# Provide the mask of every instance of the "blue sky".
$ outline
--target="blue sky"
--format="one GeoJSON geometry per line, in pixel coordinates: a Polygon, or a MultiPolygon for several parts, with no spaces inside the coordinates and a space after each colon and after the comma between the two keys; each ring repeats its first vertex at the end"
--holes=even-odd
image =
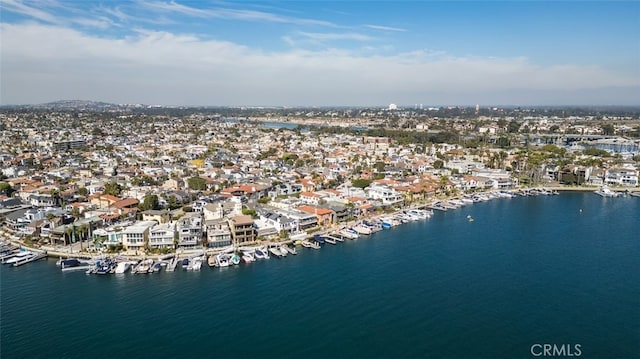
{"type": "Polygon", "coordinates": [[[336,105],[385,106],[389,103],[446,105],[640,105],[640,2],[636,1],[447,1],[125,1],[1,0],[1,104],[41,103],[61,99],[81,99],[113,102],[176,105],[273,106],[325,106],[336,105]]]}

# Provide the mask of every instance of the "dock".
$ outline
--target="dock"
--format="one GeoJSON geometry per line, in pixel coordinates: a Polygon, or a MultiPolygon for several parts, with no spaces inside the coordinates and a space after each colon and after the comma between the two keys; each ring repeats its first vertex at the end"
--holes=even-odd
{"type": "Polygon", "coordinates": [[[32,262],[38,260],[46,258],[48,256],[46,252],[42,252],[44,253],[38,253],[34,256],[27,258],[24,259],[20,261],[13,263],[13,266],[16,267],[20,266],[24,264],[32,262]]]}
{"type": "Polygon", "coordinates": [[[179,261],[178,259],[178,255],[175,255],[167,265],[166,269],[164,270],[167,272],[174,272],[176,268],[179,261]]]}
{"type": "Polygon", "coordinates": [[[344,239],[338,235],[339,236],[330,235],[328,234],[323,237],[327,238],[332,239],[332,240],[340,242],[344,242],[344,239]]]}

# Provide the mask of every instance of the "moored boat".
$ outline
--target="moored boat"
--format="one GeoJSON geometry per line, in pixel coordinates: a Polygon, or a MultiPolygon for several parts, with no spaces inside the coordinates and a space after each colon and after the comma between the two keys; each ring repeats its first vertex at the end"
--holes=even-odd
{"type": "Polygon", "coordinates": [[[115,271],[115,274],[121,274],[125,273],[131,268],[132,264],[131,262],[126,261],[122,261],[117,263],[115,271]]]}
{"type": "Polygon", "coordinates": [[[622,195],[624,194],[613,191],[609,188],[606,186],[604,186],[599,189],[595,191],[594,192],[594,193],[603,197],[607,197],[612,198],[624,196],[622,195]]]}
{"type": "Polygon", "coordinates": [[[12,264],[32,257],[35,256],[35,253],[28,251],[20,250],[22,251],[17,252],[13,257],[9,258],[4,261],[5,264],[12,264]]]}
{"type": "Polygon", "coordinates": [[[285,244],[285,245],[282,246],[289,254],[296,255],[297,253],[296,249],[289,246],[285,244]]]}

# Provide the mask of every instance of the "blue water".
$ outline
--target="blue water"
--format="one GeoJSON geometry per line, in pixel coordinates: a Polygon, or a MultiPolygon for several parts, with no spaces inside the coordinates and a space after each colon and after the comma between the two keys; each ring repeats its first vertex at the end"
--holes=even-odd
{"type": "Polygon", "coordinates": [[[154,273],[149,275],[89,276],[81,272],[61,273],[50,259],[17,268],[1,267],[0,358],[112,358],[235,357],[312,358],[360,357],[501,358],[533,358],[529,350],[534,343],[579,344],[584,358],[631,358],[640,356],[640,198],[602,198],[590,193],[535,197],[494,200],[447,212],[438,212],[428,221],[409,223],[369,237],[325,247],[318,251],[299,248],[300,255],[266,260],[223,270],[206,268],[199,272],[154,273]],[[473,215],[475,222],[467,222],[466,215],[473,215]]]}

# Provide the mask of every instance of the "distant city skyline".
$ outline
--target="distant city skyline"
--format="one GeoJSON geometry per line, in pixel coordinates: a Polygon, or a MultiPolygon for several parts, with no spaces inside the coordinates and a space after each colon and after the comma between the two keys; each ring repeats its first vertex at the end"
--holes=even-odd
{"type": "Polygon", "coordinates": [[[71,99],[176,106],[362,106],[465,105],[523,105],[527,106],[594,105],[640,105],[640,1],[561,1],[475,1],[471,2],[411,1],[208,1],[113,1],[105,2],[48,0],[32,1],[0,0],[1,13],[0,70],[0,104],[32,104],[71,99]]]}

